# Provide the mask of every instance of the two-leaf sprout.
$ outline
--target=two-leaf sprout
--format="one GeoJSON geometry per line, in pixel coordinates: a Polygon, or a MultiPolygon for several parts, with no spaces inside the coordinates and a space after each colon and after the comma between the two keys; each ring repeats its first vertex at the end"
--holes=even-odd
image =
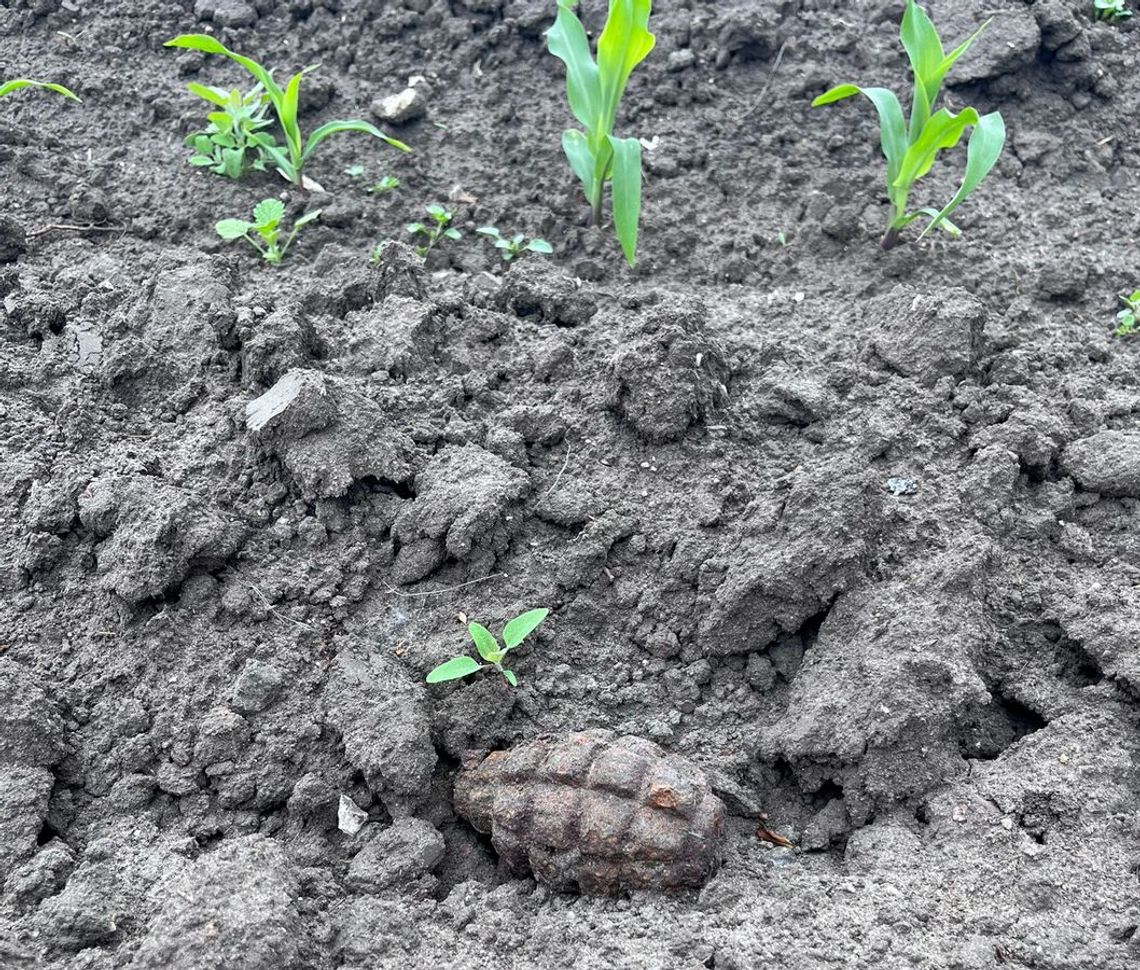
{"type": "Polygon", "coordinates": [[[510,620],[502,630],[502,645],[487,628],[476,622],[468,624],[468,631],[484,664],[467,655],[457,656],[434,668],[426,677],[428,683],[440,683],[468,676],[488,667],[493,667],[514,687],[518,686],[517,678],[513,671],[502,666],[508,652],[516,647],[545,620],[549,612],[545,607],[528,611],[510,620]]]}

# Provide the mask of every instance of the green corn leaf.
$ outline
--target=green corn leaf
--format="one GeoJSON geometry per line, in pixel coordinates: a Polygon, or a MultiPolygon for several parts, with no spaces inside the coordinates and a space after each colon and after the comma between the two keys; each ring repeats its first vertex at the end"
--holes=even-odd
{"type": "Polygon", "coordinates": [[[635,265],[641,202],[641,185],[642,179],[640,142],[635,138],[618,139],[611,136],[609,140],[614,154],[612,181],[613,209],[615,230],[629,266],[635,265]]]}
{"type": "Polygon", "coordinates": [[[484,668],[472,658],[467,656],[458,656],[436,667],[428,674],[426,679],[428,683],[440,683],[465,677],[484,668]]]}
{"type": "Polygon", "coordinates": [[[501,661],[502,652],[497,641],[487,628],[476,622],[471,622],[468,627],[469,634],[474,642],[481,657],[492,664],[501,661]]]}
{"type": "Polygon", "coordinates": [[[186,87],[189,91],[199,97],[219,107],[226,108],[229,103],[229,96],[224,90],[200,84],[196,82],[189,82],[186,87]]]}
{"type": "Polygon", "coordinates": [[[76,102],[80,102],[80,98],[63,85],[52,82],[44,82],[23,78],[8,81],[0,84],[0,98],[17,90],[31,87],[56,93],[76,102]]]}
{"type": "Polygon", "coordinates": [[[294,182],[296,178],[295,169],[290,159],[275,143],[272,137],[258,132],[249,141],[261,152],[268,156],[282,176],[290,182],[294,182]]]}
{"type": "Polygon", "coordinates": [[[294,166],[303,167],[304,160],[301,135],[297,120],[300,87],[305,71],[299,71],[291,77],[279,101],[276,105],[279,120],[294,166]]]}
{"type": "Polygon", "coordinates": [[[541,608],[526,612],[512,619],[505,625],[502,635],[503,642],[507,650],[515,648],[547,618],[550,609],[541,608]]]}
{"type": "Polygon", "coordinates": [[[197,50],[204,53],[222,55],[244,67],[264,88],[276,104],[282,96],[283,92],[273,79],[268,71],[254,60],[239,54],[227,48],[213,37],[203,34],[183,34],[165,42],[164,46],[177,48],[197,50]]]}
{"type": "MultiPolygon", "coordinates": [[[[647,30],[647,25],[651,10],[651,0],[611,0],[607,20],[597,46],[597,67],[600,79],[602,99],[601,105],[603,130],[607,135],[612,129],[616,111],[632,71],[652,50],[655,44],[655,36],[647,30]]],[[[596,125],[589,126],[593,134],[597,135],[596,125]]]]}
{"type": "Polygon", "coordinates": [[[410,148],[402,142],[389,136],[379,129],[367,122],[359,120],[334,120],[320,126],[309,135],[302,153],[302,158],[307,159],[321,142],[330,136],[342,132],[358,132],[371,135],[384,141],[392,147],[404,152],[411,152],[410,148]]]}
{"type": "Polygon", "coordinates": [[[957,227],[947,223],[947,217],[963,203],[994,167],[1004,147],[1006,135],[1004,120],[999,112],[991,112],[978,119],[968,142],[966,171],[962,184],[950,203],[937,214],[923,231],[923,236],[943,224],[950,225],[952,234],[956,234],[957,227]]]}
{"type": "Polygon", "coordinates": [[[978,124],[979,116],[974,108],[966,108],[956,115],[944,108],[933,115],[917,139],[908,149],[892,185],[905,191],[930,170],[939,151],[957,146],[967,126],[978,124]]]}
{"type": "Polygon", "coordinates": [[[223,239],[227,241],[233,241],[241,238],[254,228],[253,224],[243,220],[235,219],[225,219],[218,222],[215,227],[217,234],[223,239]]]}
{"type": "Polygon", "coordinates": [[[599,69],[591,54],[589,41],[585,30],[573,10],[577,0],[559,0],[555,24],[545,33],[549,52],[564,62],[567,73],[567,94],[569,106],[575,118],[591,132],[598,128],[603,117],[603,103],[599,69]]]}
{"type": "Polygon", "coordinates": [[[923,130],[929,118],[941,84],[941,76],[938,72],[944,57],[943,47],[936,29],[924,9],[913,0],[908,0],[900,28],[900,38],[911,64],[914,80],[914,94],[909,131],[909,139],[912,143],[923,130]]]}
{"type": "Polygon", "coordinates": [[[892,185],[896,182],[903,159],[907,151],[907,133],[902,109],[894,92],[881,88],[864,88],[851,84],[844,84],[833,88],[813,100],[812,107],[832,103],[860,93],[869,99],[876,110],[879,118],[881,147],[888,164],[888,184],[892,185]]]}
{"type": "Polygon", "coordinates": [[[517,688],[518,686],[518,681],[516,676],[513,671],[505,669],[502,672],[504,677],[511,686],[517,688]]]}
{"type": "Polygon", "coordinates": [[[575,129],[569,129],[563,132],[562,141],[563,149],[571,168],[581,182],[586,195],[592,205],[602,190],[595,173],[596,169],[594,156],[590,148],[587,137],[580,131],[575,129]]]}
{"type": "Polygon", "coordinates": [[[285,205],[281,200],[273,198],[267,198],[258,203],[254,208],[253,212],[256,228],[264,228],[279,224],[285,213],[285,205]]]}

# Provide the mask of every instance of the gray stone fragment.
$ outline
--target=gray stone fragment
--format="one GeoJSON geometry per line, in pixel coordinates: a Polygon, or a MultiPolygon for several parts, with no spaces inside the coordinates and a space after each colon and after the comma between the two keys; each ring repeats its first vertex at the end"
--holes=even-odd
{"type": "Polygon", "coordinates": [[[234,685],[231,704],[240,713],[256,713],[268,707],[283,682],[283,677],[279,669],[274,665],[251,659],[243,668],[234,685]]]}
{"type": "Polygon", "coordinates": [[[277,436],[284,440],[290,440],[327,427],[336,419],[336,409],[323,374],[316,370],[291,369],[266,392],[245,406],[246,428],[255,436],[261,438],[277,436]]]}
{"type": "Polygon", "coordinates": [[[1140,497],[1140,432],[1107,430],[1070,443],[1064,450],[1061,457],[1061,469],[1076,480],[1084,489],[1115,497],[1140,497]]]}
{"type": "Polygon", "coordinates": [[[347,885],[355,891],[374,893],[406,881],[417,879],[427,874],[442,861],[445,851],[444,839],[430,823],[420,818],[407,817],[396,820],[393,825],[376,835],[359,851],[350,864],[347,875],[347,885]]]}
{"type": "Polygon", "coordinates": [[[421,85],[409,87],[397,93],[378,97],[371,103],[371,112],[378,121],[395,125],[404,124],[422,117],[426,114],[427,102],[421,85]]]}

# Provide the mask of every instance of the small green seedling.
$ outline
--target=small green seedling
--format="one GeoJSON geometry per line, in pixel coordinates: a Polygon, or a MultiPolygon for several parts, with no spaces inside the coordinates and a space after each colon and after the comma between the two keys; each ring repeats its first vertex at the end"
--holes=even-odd
{"type": "Polygon", "coordinates": [[[439,243],[444,239],[456,241],[462,237],[461,233],[450,225],[453,219],[453,214],[440,205],[434,204],[424,207],[431,219],[431,223],[415,222],[406,225],[407,232],[425,241],[416,247],[416,251],[423,259],[439,243]]]}
{"type": "Polygon", "coordinates": [[[209,54],[217,54],[227,57],[246,69],[261,86],[275,113],[285,139],[284,150],[268,133],[260,132],[254,135],[258,146],[271,160],[281,174],[299,188],[305,189],[303,170],[318,146],[331,135],[343,132],[357,132],[371,135],[404,152],[410,151],[409,147],[367,122],[360,120],[336,120],[325,123],[311,132],[307,139],[303,140],[298,121],[299,96],[301,83],[304,75],[317,68],[312,64],[292,76],[283,90],[274,80],[270,72],[255,60],[232,51],[211,36],[203,34],[185,34],[167,41],[164,46],[196,50],[209,54]]]}
{"type": "Polygon", "coordinates": [[[71,90],[60,84],[52,82],[44,82],[23,78],[0,82],[0,98],[21,89],[34,88],[50,91],[61,95],[73,101],[80,102],[79,98],[71,90]]]}
{"type": "Polygon", "coordinates": [[[499,252],[503,262],[509,263],[524,252],[531,252],[548,255],[553,253],[553,248],[550,243],[540,238],[527,239],[524,233],[517,233],[505,238],[495,226],[482,226],[475,231],[488,238],[499,252]]]}
{"type": "Polygon", "coordinates": [[[921,236],[939,227],[957,237],[961,232],[948,218],[986,177],[997,162],[1005,142],[1005,124],[999,111],[981,115],[970,106],[955,114],[944,108],[932,114],[945,75],[989,24],[989,20],[955,50],[945,54],[938,33],[925,11],[912,0],[907,0],[901,26],[901,39],[914,73],[914,95],[908,127],[896,94],[884,88],[863,88],[853,84],[842,84],[813,99],[812,107],[833,103],[860,93],[868,97],[879,115],[881,148],[887,161],[887,188],[890,204],[888,227],[881,243],[884,250],[899,244],[901,230],[915,220],[926,215],[930,220],[921,236]],[[958,145],[967,127],[971,127],[964,180],[952,200],[943,209],[925,208],[908,213],[907,200],[915,182],[929,172],[939,151],[958,145]]]}
{"type": "Polygon", "coordinates": [[[473,622],[468,625],[468,630],[480,656],[486,662],[481,664],[468,655],[457,656],[434,668],[426,677],[428,683],[439,683],[462,678],[492,666],[514,687],[518,686],[517,678],[513,671],[504,668],[502,664],[507,653],[516,647],[545,620],[549,612],[545,607],[526,612],[510,620],[503,629],[501,645],[490,631],[480,624],[473,622]]]}
{"type": "Polygon", "coordinates": [[[1140,289],[1136,289],[1129,296],[1120,298],[1126,307],[1117,314],[1118,326],[1114,332],[1115,336],[1129,336],[1135,333],[1140,322],[1140,289]]]}
{"type": "Polygon", "coordinates": [[[388,175],[383,177],[368,187],[367,191],[372,194],[380,195],[388,193],[399,187],[400,183],[399,179],[394,176],[388,175]]]}
{"type": "Polygon", "coordinates": [[[641,148],[638,138],[615,138],[613,132],[617,110],[632,71],[653,49],[656,37],[646,29],[651,11],[651,0],[610,0],[607,21],[597,43],[597,60],[592,57],[587,33],[573,10],[578,0],[559,0],[556,22],[546,33],[548,50],[566,64],[568,102],[573,115],[587,130],[569,129],[563,133],[562,144],[571,168],[581,182],[590,205],[594,225],[602,225],[604,184],[611,183],[614,225],[618,239],[629,265],[635,264],[642,191],[641,148]]]}
{"type": "Polygon", "coordinates": [[[365,172],[365,167],[361,164],[357,163],[349,166],[345,169],[345,174],[352,178],[359,178],[363,176],[365,172]]]}
{"type": "Polygon", "coordinates": [[[1119,21],[1132,17],[1132,11],[1127,8],[1127,0],[1093,0],[1094,15],[1095,19],[1105,21],[1119,21]]]}
{"type": "Polygon", "coordinates": [[[219,109],[206,115],[209,123],[205,129],[187,136],[185,144],[193,148],[195,153],[188,159],[191,166],[208,167],[211,172],[239,180],[249,170],[265,171],[265,155],[258,141],[258,134],[273,123],[267,114],[269,105],[261,85],[256,86],[246,94],[235,88],[230,91],[190,82],[188,89],[219,109]]]}
{"type": "Polygon", "coordinates": [[[321,209],[306,213],[295,221],[287,238],[282,243],[280,225],[285,213],[285,204],[278,199],[271,198],[260,201],[254,208],[252,222],[236,219],[221,220],[216,225],[217,234],[227,241],[245,239],[260,253],[265,261],[275,265],[281,262],[300,230],[321,215],[321,209]]]}

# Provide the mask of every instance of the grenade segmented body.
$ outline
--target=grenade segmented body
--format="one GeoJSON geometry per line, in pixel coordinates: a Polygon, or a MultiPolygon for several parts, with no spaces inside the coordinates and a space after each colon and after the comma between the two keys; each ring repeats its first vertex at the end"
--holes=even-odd
{"type": "Polygon", "coordinates": [[[461,773],[455,784],[454,807],[479,831],[490,834],[501,859],[516,873],[532,872],[537,879],[557,889],[578,889],[588,893],[613,893],[630,889],[674,889],[702,885],[717,868],[725,814],[723,803],[711,791],[706,776],[686,759],[668,754],[649,740],[595,730],[565,735],[544,735],[505,751],[494,751],[461,773]]]}

